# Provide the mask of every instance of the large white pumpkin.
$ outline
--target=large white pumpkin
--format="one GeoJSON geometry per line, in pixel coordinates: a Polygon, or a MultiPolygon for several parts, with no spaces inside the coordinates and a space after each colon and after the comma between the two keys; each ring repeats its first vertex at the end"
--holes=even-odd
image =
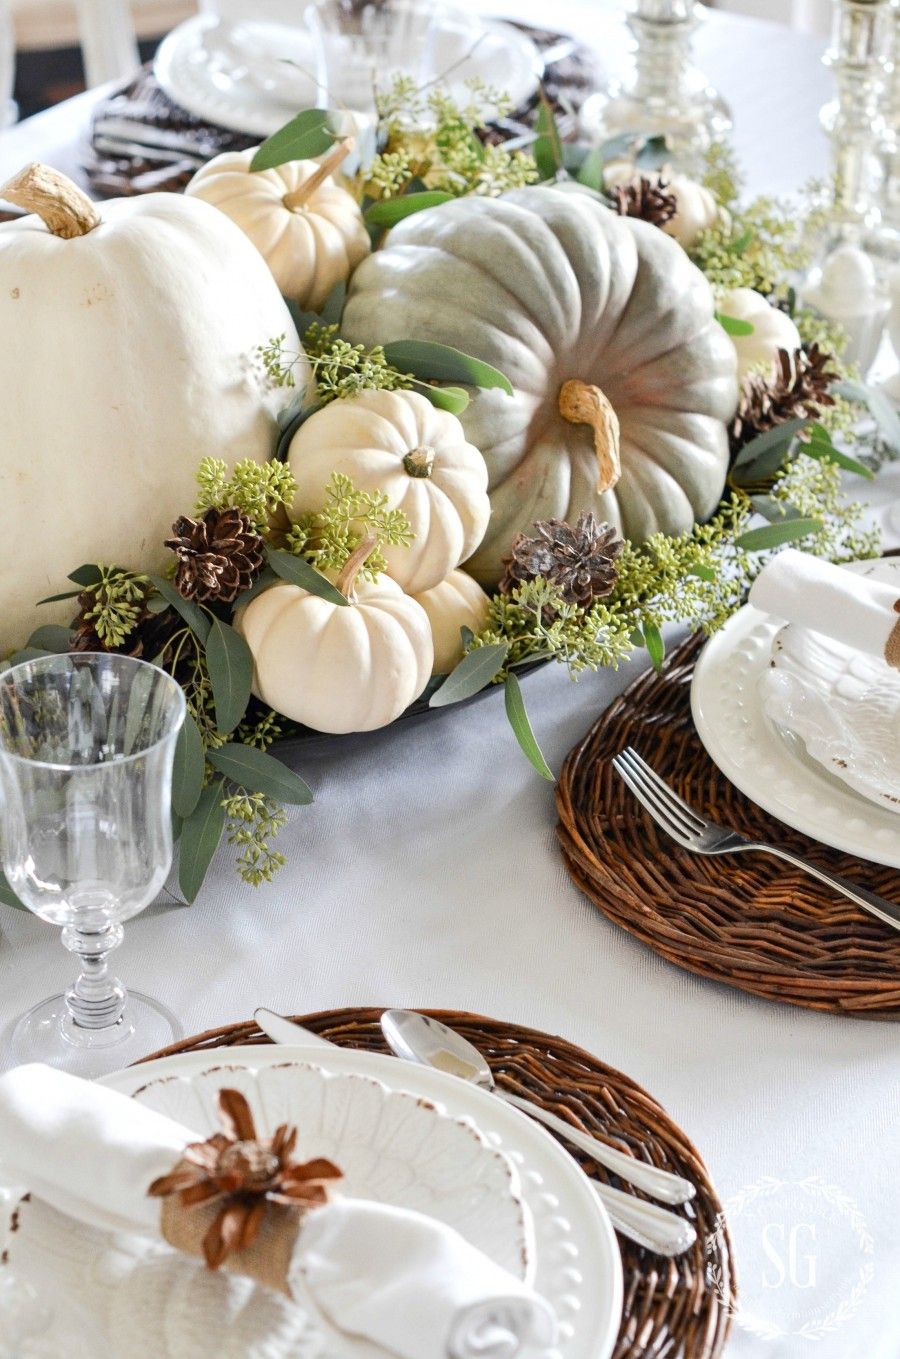
{"type": "MultiPolygon", "coordinates": [[[[0,190],[0,195],[43,211],[53,228],[34,215],[0,225],[0,498],[0,654],[22,643],[38,623],[71,616],[72,606],[34,608],[41,597],[67,589],[66,574],[84,562],[98,561],[147,570],[160,569],[168,556],[162,545],[176,516],[191,509],[196,495],[195,473],[201,457],[265,459],[273,450],[278,395],[267,391],[253,351],[278,334],[299,353],[298,336],[271,275],[256,250],[225,216],[198,200],[163,193],[93,205],[72,185],[40,167],[0,190]]],[[[305,381],[306,365],[297,364],[297,381],[305,381]]]]}
{"type": "Polygon", "coordinates": [[[735,410],[737,389],[734,347],[714,318],[714,301],[708,282],[677,243],[649,224],[616,216],[591,192],[534,186],[493,199],[469,197],[415,214],[392,230],[386,246],[361,263],[353,278],[342,327],[348,339],[372,345],[403,339],[431,340],[454,346],[498,367],[512,381],[513,397],[498,389],[476,390],[462,420],[468,439],[482,451],[489,469],[492,516],[485,538],[466,568],[484,584],[496,583],[516,531],[528,531],[535,520],[556,517],[572,521],[587,508],[638,542],[657,530],[676,534],[712,513],[722,493],[728,464],[727,422],[735,410]],[[610,401],[621,426],[621,477],[614,486],[600,427],[578,422],[578,412],[604,414],[598,391],[610,401]],[[575,391],[583,400],[560,401],[575,391]]]}

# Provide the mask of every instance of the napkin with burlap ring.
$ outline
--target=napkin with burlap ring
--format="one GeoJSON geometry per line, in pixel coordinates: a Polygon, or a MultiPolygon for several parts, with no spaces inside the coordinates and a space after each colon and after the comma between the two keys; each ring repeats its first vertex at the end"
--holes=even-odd
{"type": "Polygon", "coordinates": [[[372,1341],[402,1359],[536,1359],[556,1343],[556,1317],[548,1303],[441,1222],[408,1210],[333,1195],[341,1172],[328,1161],[296,1159],[296,1133],[285,1126],[266,1139],[257,1137],[249,1107],[237,1090],[221,1091],[223,1131],[207,1139],[122,1094],[38,1064],[16,1068],[0,1077],[0,1166],[4,1176],[68,1216],[104,1230],[162,1237],[176,1248],[205,1258],[210,1266],[246,1275],[318,1311],[339,1331],[372,1341]]]}

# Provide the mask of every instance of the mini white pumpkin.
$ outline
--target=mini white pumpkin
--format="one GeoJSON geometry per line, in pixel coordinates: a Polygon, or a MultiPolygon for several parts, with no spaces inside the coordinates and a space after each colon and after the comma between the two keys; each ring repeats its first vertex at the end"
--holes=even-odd
{"type": "Polygon", "coordinates": [[[430,623],[424,609],[385,574],[373,582],[356,578],[375,541],[368,538],[356,549],[335,582],[351,602],[347,605],[335,604],[285,581],[274,584],[251,600],[235,620],[254,657],[254,694],[281,714],[314,730],[335,733],[373,730],[390,724],[420,695],[432,674],[433,648],[430,623]]]}
{"type": "Polygon", "coordinates": [[[719,296],[717,309],[719,314],[745,321],[753,326],[753,333],[745,336],[730,335],[738,358],[738,376],[742,379],[753,367],[768,367],[775,361],[779,348],[792,352],[801,347],[801,337],[794,322],[786,313],[771,305],[763,295],[749,288],[736,288],[719,296]]]}
{"type": "Polygon", "coordinates": [[[425,611],[431,625],[434,650],[434,674],[448,674],[463,657],[461,629],[465,625],[475,634],[486,625],[490,604],[489,597],[477,582],[463,570],[454,570],[439,584],[415,596],[417,601],[425,611]]]}
{"type": "Polygon", "coordinates": [[[293,508],[296,515],[324,508],[327,487],[333,471],[347,475],[359,490],[384,492],[392,508],[400,508],[408,518],[415,536],[410,546],[384,548],[387,571],[410,595],[429,590],[472,554],[484,536],[490,513],[487,466],[479,450],[467,441],[458,417],[437,408],[425,397],[413,392],[372,390],[330,403],[304,421],[291,441],[288,462],[298,487],[293,508]]]}
{"type": "Polygon", "coordinates": [[[336,284],[346,281],[358,263],[370,252],[370,241],[359,206],[351,194],[334,182],[331,173],[348,152],[349,143],[341,143],[321,163],[315,160],[291,161],[276,168],[255,172],[250,167],[256,149],[220,154],[200,169],[187,187],[186,193],[212,204],[232,220],[256,246],[268,264],[282,294],[304,308],[319,310],[336,284]]]}
{"type": "Polygon", "coordinates": [[[702,231],[714,225],[721,214],[712,192],[703,185],[683,174],[672,172],[667,166],[659,171],[643,172],[630,161],[613,161],[604,166],[604,185],[609,188],[635,183],[642,177],[657,185],[662,179],[677,201],[676,214],[660,228],[676,240],[687,250],[693,245],[702,231]]]}
{"type": "MultiPolygon", "coordinates": [[[[228,219],[200,201],[166,192],[92,204],[76,186],[46,166],[30,166],[0,193],[35,214],[0,224],[0,474],[0,654],[23,643],[38,623],[71,619],[73,601],[34,610],[38,599],[67,589],[66,574],[85,562],[104,561],[139,570],[162,570],[168,555],[163,545],[175,517],[190,507],[196,495],[195,473],[201,458],[265,460],[275,450],[277,409],[284,393],[267,391],[251,358],[256,348],[281,333],[289,350],[300,351],[298,335],[276,286],[259,255],[228,219]]],[[[310,377],[302,357],[293,365],[298,388],[310,377]]]]}

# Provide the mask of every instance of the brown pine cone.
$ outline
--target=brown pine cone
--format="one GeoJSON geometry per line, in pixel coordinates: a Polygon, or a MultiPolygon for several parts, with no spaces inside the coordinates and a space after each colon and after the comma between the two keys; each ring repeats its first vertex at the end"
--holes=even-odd
{"type": "Polygon", "coordinates": [[[678,207],[677,198],[664,178],[652,179],[643,176],[630,183],[614,187],[610,193],[618,215],[641,219],[661,228],[675,217],[678,207]]]}
{"type": "Polygon", "coordinates": [[[835,377],[834,356],[815,345],[792,352],[781,350],[770,374],[750,374],[743,380],[738,410],[730,430],[731,451],[735,454],[755,437],[790,419],[814,417],[820,414],[822,409],[834,405],[836,401],[828,389],[835,377]]]}
{"type": "Polygon", "coordinates": [[[616,560],[625,545],[614,528],[597,520],[591,511],[582,511],[574,527],[558,518],[534,523],[537,537],[530,537],[520,533],[513,542],[510,556],[504,559],[505,573],[498,587],[500,592],[508,594],[519,585],[540,576],[557,586],[566,602],[584,606],[611,593],[617,578],[616,560]]]}
{"type": "Polygon", "coordinates": [[[238,595],[251,586],[264,561],[264,540],[254,529],[248,517],[235,508],[218,509],[210,508],[198,521],[182,515],[173,526],[173,537],[164,543],[180,559],[173,584],[183,597],[190,600],[232,602],[238,595]]]}

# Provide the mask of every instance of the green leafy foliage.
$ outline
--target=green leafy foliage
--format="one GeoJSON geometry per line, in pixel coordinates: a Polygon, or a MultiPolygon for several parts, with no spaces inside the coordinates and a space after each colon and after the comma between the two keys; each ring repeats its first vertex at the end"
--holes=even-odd
{"type": "Polygon", "coordinates": [[[536,771],[544,778],[551,782],[555,781],[553,773],[546,760],[535,737],[526,709],[519,680],[515,673],[510,672],[505,679],[505,709],[509,723],[523,752],[536,771]]]}
{"type": "Polygon", "coordinates": [[[336,140],[331,124],[329,111],[321,109],[307,109],[297,115],[258,147],[251,162],[251,170],[260,171],[277,167],[290,161],[312,159],[328,151],[336,140]]]}
{"type": "Polygon", "coordinates": [[[293,553],[268,547],[267,558],[275,574],[282,579],[324,599],[333,604],[340,606],[348,606],[348,600],[334,585],[303,557],[293,553]]]}
{"type": "Polygon", "coordinates": [[[253,657],[246,643],[233,627],[218,618],[213,618],[206,647],[206,658],[210,680],[218,730],[224,734],[231,733],[244,716],[250,697],[253,672],[253,657]]]}
{"type": "Polygon", "coordinates": [[[176,744],[173,768],[172,789],[172,807],[177,816],[182,819],[190,817],[197,805],[203,788],[205,773],[205,756],[202,738],[198,727],[192,715],[187,713],[176,744]]]}
{"type": "Polygon", "coordinates": [[[383,348],[386,359],[392,366],[405,369],[418,378],[454,382],[463,382],[484,388],[500,388],[508,395],[513,396],[513,389],[507,377],[493,366],[450,346],[428,341],[410,340],[390,343],[383,348]]]}
{"type": "Polygon", "coordinates": [[[383,227],[390,227],[407,217],[425,209],[437,206],[452,200],[454,196],[442,190],[429,190],[409,193],[397,198],[385,198],[372,203],[365,211],[365,220],[368,224],[383,227]]]}
{"type": "Polygon", "coordinates": [[[240,743],[229,742],[210,752],[209,761],[213,768],[246,790],[259,793],[279,802],[305,805],[313,802],[313,794],[303,779],[270,754],[253,746],[240,743]]]}
{"type": "Polygon", "coordinates": [[[509,649],[508,642],[499,640],[470,651],[464,656],[449,675],[429,699],[429,706],[435,708],[451,705],[473,696],[492,682],[502,671],[509,649]]]}
{"type": "Polygon", "coordinates": [[[204,788],[191,815],[184,819],[179,840],[179,852],[178,875],[180,889],[187,902],[191,903],[196,899],[214,853],[222,837],[225,823],[225,809],[223,805],[223,780],[215,779],[204,788]]]}
{"type": "Polygon", "coordinates": [[[536,139],[533,146],[533,156],[541,181],[551,181],[557,178],[564,167],[564,155],[562,142],[553,108],[545,93],[542,90],[535,123],[536,139]]]}

